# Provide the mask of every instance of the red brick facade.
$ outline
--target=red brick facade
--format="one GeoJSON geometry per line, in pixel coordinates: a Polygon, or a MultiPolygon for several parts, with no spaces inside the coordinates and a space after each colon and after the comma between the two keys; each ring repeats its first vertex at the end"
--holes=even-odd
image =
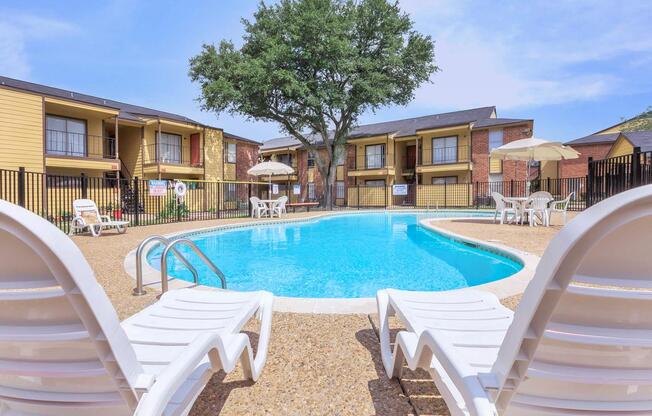
{"type": "Polygon", "coordinates": [[[487,182],[489,179],[489,169],[488,134],[488,130],[484,130],[472,131],[471,136],[471,144],[473,168],[472,175],[472,181],[477,182],[487,182]]]}
{"type": "MultiPolygon", "coordinates": [[[[472,160],[473,164],[472,179],[473,182],[485,182],[489,181],[490,164],[488,142],[488,129],[472,130],[472,160]]],[[[516,180],[525,180],[527,175],[527,167],[526,162],[516,161],[503,161],[503,181],[516,180]]],[[[508,143],[513,141],[531,137],[532,131],[528,125],[524,124],[520,125],[503,127],[503,143],[508,143]]]]}
{"type": "Polygon", "coordinates": [[[591,157],[595,160],[600,159],[605,159],[612,146],[612,143],[591,143],[589,144],[584,144],[572,145],[572,147],[580,153],[580,157],[577,159],[563,160],[559,162],[559,173],[561,178],[574,177],[582,177],[588,175],[588,158],[591,157]]]}
{"type": "Polygon", "coordinates": [[[247,171],[252,167],[258,163],[259,145],[254,143],[244,142],[237,142],[236,147],[236,181],[243,181],[256,180],[256,177],[248,175],[247,171]]]}

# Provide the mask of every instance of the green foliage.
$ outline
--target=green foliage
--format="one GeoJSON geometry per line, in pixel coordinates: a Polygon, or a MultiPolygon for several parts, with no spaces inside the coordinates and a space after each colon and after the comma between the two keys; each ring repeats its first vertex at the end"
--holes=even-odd
{"type": "Polygon", "coordinates": [[[169,199],[166,203],[164,207],[159,213],[159,218],[164,219],[172,219],[180,217],[183,218],[187,217],[189,213],[189,209],[185,203],[178,203],[176,199],[169,199]]]}
{"type": "Polygon", "coordinates": [[[648,106],[646,110],[633,118],[625,122],[621,127],[621,131],[635,131],[652,130],[652,106],[648,106]]]}
{"type": "Polygon", "coordinates": [[[202,52],[190,60],[190,78],[201,86],[201,102],[203,109],[244,115],[254,120],[279,122],[283,129],[303,143],[313,155],[327,184],[334,175],[337,156],[343,153],[347,135],[363,112],[391,105],[405,105],[413,99],[414,91],[438,69],[434,63],[434,41],[414,31],[411,19],[394,3],[384,0],[282,0],[274,5],[260,4],[252,22],[243,18],[245,32],[243,46],[239,49],[230,41],[223,40],[217,45],[203,45],[202,52]],[[324,143],[326,150],[323,154],[315,151],[317,142],[324,143]]]}

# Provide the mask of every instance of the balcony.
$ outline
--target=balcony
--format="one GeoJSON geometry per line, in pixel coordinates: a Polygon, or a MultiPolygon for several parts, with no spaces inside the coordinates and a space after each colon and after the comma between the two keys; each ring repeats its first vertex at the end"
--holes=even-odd
{"type": "Polygon", "coordinates": [[[368,154],[356,155],[348,158],[347,163],[348,175],[351,176],[379,175],[389,175],[394,174],[394,155],[385,153],[366,153],[368,154]]]}
{"type": "Polygon", "coordinates": [[[120,169],[120,162],[117,158],[116,151],[116,139],[107,137],[47,129],[45,132],[45,162],[47,167],[52,168],[63,168],[86,169],[104,171],[116,171],[120,169]]]}
{"type": "Polygon", "coordinates": [[[158,143],[144,146],[143,159],[143,164],[145,167],[145,173],[153,173],[155,172],[177,174],[203,174],[204,161],[202,148],[193,149],[189,146],[184,147],[180,144],[158,143]]]}
{"type": "Polygon", "coordinates": [[[433,148],[424,146],[421,153],[416,169],[418,173],[429,172],[456,171],[461,170],[467,170],[471,169],[471,161],[470,146],[464,146],[438,147],[433,148]]]}
{"type": "Polygon", "coordinates": [[[46,130],[46,155],[51,156],[59,156],[98,159],[116,159],[116,143],[115,138],[113,138],[54,130],[46,130]]]}

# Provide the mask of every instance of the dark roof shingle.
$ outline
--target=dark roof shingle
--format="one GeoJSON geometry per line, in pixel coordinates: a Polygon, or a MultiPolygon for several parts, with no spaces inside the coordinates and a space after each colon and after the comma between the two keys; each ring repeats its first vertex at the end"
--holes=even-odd
{"type": "Polygon", "coordinates": [[[608,134],[594,134],[583,137],[566,142],[565,144],[570,145],[598,144],[601,143],[612,143],[616,141],[620,133],[610,133],[608,134]]]}
{"type": "MultiPolygon", "coordinates": [[[[358,126],[351,131],[349,138],[353,139],[388,134],[393,134],[397,137],[411,136],[416,135],[418,131],[467,124],[493,117],[496,108],[492,106],[424,116],[406,119],[363,125],[358,126]]],[[[281,148],[302,145],[299,141],[290,136],[286,136],[265,141],[261,147],[262,150],[281,148]]],[[[315,134],[315,143],[320,143],[315,134]]]]}
{"type": "Polygon", "coordinates": [[[652,151],[652,131],[639,131],[623,132],[622,134],[636,147],[640,147],[641,151],[644,152],[652,151]]]}

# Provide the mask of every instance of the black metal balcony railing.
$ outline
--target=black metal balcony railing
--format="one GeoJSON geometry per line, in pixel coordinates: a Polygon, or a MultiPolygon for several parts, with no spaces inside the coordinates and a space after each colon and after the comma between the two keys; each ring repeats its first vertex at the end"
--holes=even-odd
{"type": "Polygon", "coordinates": [[[470,162],[470,150],[469,146],[453,146],[451,147],[437,147],[433,148],[429,147],[424,147],[418,165],[435,165],[456,163],[463,162],[470,162]]]}
{"type": "Polygon", "coordinates": [[[372,153],[368,154],[365,154],[353,156],[348,158],[347,168],[350,170],[366,170],[387,168],[394,165],[394,159],[393,154],[377,153],[372,153]]]}
{"type": "Polygon", "coordinates": [[[192,150],[188,149],[184,152],[183,146],[178,144],[158,143],[157,144],[145,145],[143,163],[146,164],[154,164],[159,163],[181,165],[195,167],[199,167],[203,166],[204,159],[202,150],[193,154],[192,150]]]}
{"type": "Polygon", "coordinates": [[[101,159],[116,159],[116,143],[114,138],[61,131],[49,129],[45,131],[46,137],[45,150],[48,155],[90,158],[101,159]]]}

